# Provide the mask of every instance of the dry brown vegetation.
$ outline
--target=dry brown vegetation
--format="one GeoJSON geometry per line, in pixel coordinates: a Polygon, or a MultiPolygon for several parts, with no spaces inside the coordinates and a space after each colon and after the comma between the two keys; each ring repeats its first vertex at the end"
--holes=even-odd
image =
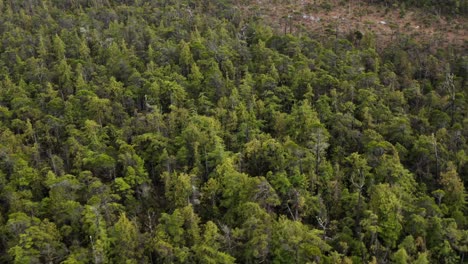
{"type": "Polygon", "coordinates": [[[237,2],[239,8],[243,10],[243,14],[261,16],[275,29],[285,32],[293,32],[300,33],[313,31],[316,35],[322,35],[326,32],[337,34],[342,36],[358,30],[363,33],[373,31],[379,44],[385,44],[404,34],[413,37],[424,43],[431,43],[434,47],[452,44],[466,48],[468,41],[467,29],[468,25],[468,18],[461,16],[449,18],[414,8],[404,10],[395,6],[371,5],[355,0],[344,1],[296,0],[247,0],[237,2]]]}

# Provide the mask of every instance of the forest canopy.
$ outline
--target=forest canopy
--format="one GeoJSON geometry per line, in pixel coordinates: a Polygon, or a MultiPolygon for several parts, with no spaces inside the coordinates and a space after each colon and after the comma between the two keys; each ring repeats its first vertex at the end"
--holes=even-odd
{"type": "MultiPolygon", "coordinates": [[[[315,32],[311,30],[279,32],[260,15],[248,16],[237,7],[241,1],[137,0],[77,0],[73,1],[43,0],[0,0],[0,211],[0,263],[420,263],[462,263],[468,259],[468,216],[466,187],[468,180],[468,56],[465,48],[456,45],[432,46],[402,33],[384,46],[378,46],[372,31],[332,32],[315,32]]],[[[467,13],[467,1],[365,1],[361,4],[382,5],[403,2],[409,7],[433,8],[450,17],[467,13]]]]}

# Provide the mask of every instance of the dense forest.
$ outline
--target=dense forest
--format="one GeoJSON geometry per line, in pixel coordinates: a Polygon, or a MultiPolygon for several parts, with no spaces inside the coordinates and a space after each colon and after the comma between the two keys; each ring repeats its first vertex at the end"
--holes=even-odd
{"type": "MultiPolygon", "coordinates": [[[[466,263],[468,259],[468,215],[466,186],[468,182],[468,58],[466,46],[446,44],[434,46],[401,33],[384,47],[376,45],[375,36],[371,31],[335,32],[279,32],[259,16],[246,15],[236,7],[243,1],[215,0],[26,0],[0,0],[0,263],[437,263],[466,263]]],[[[467,1],[368,1],[361,3],[385,7],[395,2],[405,3],[408,8],[426,8],[448,16],[467,15],[467,1]]],[[[271,6],[280,1],[264,1],[271,6]]]]}

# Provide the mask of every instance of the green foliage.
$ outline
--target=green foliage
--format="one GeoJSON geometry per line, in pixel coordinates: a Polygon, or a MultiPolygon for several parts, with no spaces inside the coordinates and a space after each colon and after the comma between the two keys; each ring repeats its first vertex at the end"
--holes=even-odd
{"type": "Polygon", "coordinates": [[[121,214],[118,220],[112,228],[110,233],[110,237],[112,245],[111,248],[113,257],[115,262],[132,263],[137,263],[138,260],[142,259],[142,250],[143,248],[141,244],[142,238],[135,223],[131,221],[127,218],[125,214],[121,214]]]}
{"type": "Polygon", "coordinates": [[[400,235],[402,228],[401,222],[403,217],[399,214],[401,203],[396,195],[388,184],[381,184],[375,186],[372,191],[372,197],[371,195],[370,205],[374,212],[378,212],[377,213],[379,224],[379,230],[378,232],[387,246],[394,247],[396,242],[400,235]]]}
{"type": "Polygon", "coordinates": [[[274,254],[274,263],[283,263],[289,261],[293,261],[297,263],[304,263],[314,261],[321,261],[323,254],[329,250],[330,248],[320,237],[321,232],[310,228],[296,221],[292,221],[283,217],[278,220],[278,225],[275,229],[275,246],[273,250],[274,254]]]}
{"type": "MultiPolygon", "coordinates": [[[[290,17],[289,34],[284,19],[267,24],[261,8],[250,18],[239,7],[250,8],[250,1],[50,1],[0,1],[0,221],[0,263],[460,263],[467,260],[468,248],[466,192],[468,169],[467,60],[466,51],[456,47],[441,48],[432,43],[423,44],[402,32],[390,43],[384,43],[373,32],[355,33],[350,40],[340,38],[343,32],[326,33],[291,30],[297,14],[290,17]]],[[[373,1],[408,8],[418,6],[439,14],[467,14],[467,1],[373,1]]],[[[266,2],[274,8],[277,1],[266,2]]]]}
{"type": "Polygon", "coordinates": [[[61,243],[61,235],[55,224],[50,222],[45,218],[42,222],[38,218],[29,220],[26,215],[17,214],[8,222],[11,227],[20,223],[21,219],[31,221],[30,223],[23,227],[24,229],[19,235],[18,242],[13,246],[9,248],[8,253],[12,258],[14,263],[32,263],[51,262],[51,261],[63,259],[65,253],[65,249],[63,243],[61,243]]]}
{"type": "Polygon", "coordinates": [[[175,210],[173,214],[169,215],[164,213],[160,219],[160,224],[156,227],[153,245],[154,250],[157,252],[159,258],[165,263],[183,263],[188,262],[193,253],[190,251],[190,247],[196,244],[200,238],[199,217],[195,215],[191,206],[188,206],[183,208],[175,210]]]}
{"type": "Polygon", "coordinates": [[[193,251],[195,252],[195,256],[196,260],[200,263],[221,263],[226,264],[231,263],[235,263],[235,259],[227,253],[220,251],[221,247],[222,236],[219,233],[219,229],[213,222],[209,221],[204,225],[204,228],[202,238],[199,243],[193,246],[193,251]]]}

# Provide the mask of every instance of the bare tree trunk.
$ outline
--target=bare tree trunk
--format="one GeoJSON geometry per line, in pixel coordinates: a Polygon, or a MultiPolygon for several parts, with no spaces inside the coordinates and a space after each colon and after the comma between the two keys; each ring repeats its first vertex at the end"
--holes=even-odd
{"type": "Polygon", "coordinates": [[[437,142],[435,137],[433,133],[432,135],[434,151],[436,160],[436,177],[438,180],[439,176],[439,158],[438,153],[437,142]]]}

